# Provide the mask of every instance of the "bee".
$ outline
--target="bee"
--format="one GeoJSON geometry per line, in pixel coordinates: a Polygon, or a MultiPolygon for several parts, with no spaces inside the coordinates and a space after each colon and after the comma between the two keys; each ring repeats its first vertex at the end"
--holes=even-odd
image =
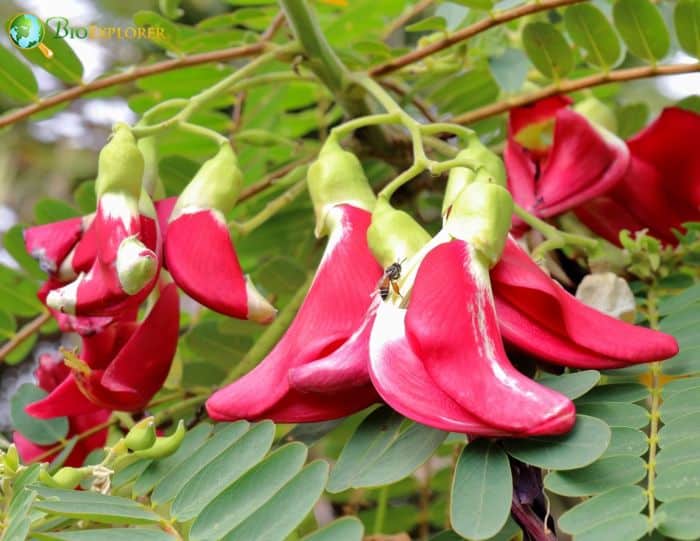
{"type": "Polygon", "coordinates": [[[397,282],[401,276],[402,268],[402,264],[405,260],[405,259],[395,262],[384,269],[384,272],[378,284],[378,290],[382,300],[386,300],[388,298],[390,286],[397,295],[401,296],[401,294],[397,282]]]}

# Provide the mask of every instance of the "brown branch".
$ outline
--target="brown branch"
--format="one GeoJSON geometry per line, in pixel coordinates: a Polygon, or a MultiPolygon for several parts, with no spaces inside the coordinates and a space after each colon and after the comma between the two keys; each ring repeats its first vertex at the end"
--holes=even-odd
{"type": "Polygon", "coordinates": [[[286,20],[284,13],[281,10],[275,17],[267,29],[261,34],[260,41],[265,42],[271,40],[275,35],[280,28],[285,24],[286,20]]]}
{"type": "Polygon", "coordinates": [[[644,66],[617,70],[606,73],[600,73],[578,79],[562,81],[525,95],[496,103],[470,111],[452,118],[450,122],[461,124],[468,124],[506,112],[513,108],[519,107],[551,96],[573,92],[605,84],[666,75],[689,73],[700,71],[700,63],[694,64],[675,64],[656,66],[644,66]]]}
{"type": "Polygon", "coordinates": [[[374,67],[369,70],[369,74],[374,77],[382,76],[395,71],[465,40],[491,28],[507,22],[530,14],[580,2],[584,0],[542,0],[542,1],[520,6],[493,14],[490,18],[486,18],[445,37],[440,40],[374,67]]]}
{"type": "Polygon", "coordinates": [[[270,173],[255,183],[243,188],[238,198],[238,202],[244,201],[263,191],[275,183],[275,181],[285,176],[297,167],[309,162],[313,158],[305,158],[290,163],[270,173]]]}
{"type": "Polygon", "coordinates": [[[386,29],[381,38],[385,41],[397,30],[403,26],[417,15],[429,7],[434,3],[434,0],[421,0],[410,9],[405,12],[392,22],[386,29]]]}
{"type": "MultiPolygon", "coordinates": [[[[432,123],[437,122],[437,118],[435,116],[430,110],[430,105],[417,96],[411,95],[409,98],[413,104],[428,121],[432,123]]],[[[398,82],[386,80],[381,80],[380,83],[383,87],[392,91],[403,98],[404,97],[408,96],[409,92],[398,83],[398,82]]]]}
{"type": "Polygon", "coordinates": [[[48,312],[44,312],[33,320],[24,325],[11,339],[0,348],[0,363],[8,355],[26,340],[35,333],[51,318],[51,314],[48,312]]]}

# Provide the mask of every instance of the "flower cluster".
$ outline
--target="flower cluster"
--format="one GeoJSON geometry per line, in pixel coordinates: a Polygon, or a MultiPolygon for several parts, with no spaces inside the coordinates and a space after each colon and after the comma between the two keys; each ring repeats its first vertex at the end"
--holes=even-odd
{"type": "MultiPolygon", "coordinates": [[[[27,251],[38,259],[49,276],[38,295],[55,317],[62,331],[79,333],[83,344],[78,353],[65,351],[61,360],[50,369],[61,374],[42,387],[50,393],[43,399],[26,407],[29,414],[39,418],[66,416],[78,427],[111,411],[142,411],[166,380],[177,346],[180,319],[178,287],[211,309],[230,316],[268,324],[277,312],[244,275],[231,241],[224,215],[234,206],[242,179],[230,145],[222,145],[217,155],[205,163],[179,197],[163,199],[154,204],[143,187],[144,159],[128,126],[117,126],[112,137],[100,154],[96,184],[97,210],[92,215],[29,228],[24,232],[27,251]],[[139,309],[146,303],[149,308],[144,319],[139,322],[139,309]]],[[[18,446],[27,460],[36,455],[26,444],[18,446]]],[[[49,369],[42,365],[38,374],[40,383],[49,369]]]]}

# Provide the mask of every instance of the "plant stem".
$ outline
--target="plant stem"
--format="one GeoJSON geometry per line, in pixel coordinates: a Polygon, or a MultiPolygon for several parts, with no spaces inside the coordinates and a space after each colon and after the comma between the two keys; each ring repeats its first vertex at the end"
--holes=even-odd
{"type": "Polygon", "coordinates": [[[541,0],[539,1],[494,13],[490,18],[486,18],[460,30],[440,40],[374,67],[369,70],[369,74],[374,77],[382,76],[395,71],[463,41],[491,28],[520,17],[566,5],[577,3],[583,0],[541,0]]]}
{"type": "Polygon", "coordinates": [[[284,166],[279,169],[268,174],[257,182],[244,188],[239,195],[238,202],[244,201],[256,195],[272,185],[281,182],[279,179],[287,178],[288,174],[298,167],[302,166],[311,161],[311,158],[306,158],[290,163],[284,166]]]}
{"type": "MultiPolygon", "coordinates": [[[[652,399],[650,410],[649,451],[647,463],[647,487],[646,489],[648,501],[647,511],[650,531],[655,527],[655,492],[656,458],[658,442],[659,418],[659,411],[662,388],[661,381],[661,362],[650,363],[649,369],[650,373],[650,391],[652,399]]],[[[656,303],[656,295],[652,285],[647,295],[647,315],[649,322],[651,328],[658,329],[659,318],[656,303]]]]}
{"type": "Polygon", "coordinates": [[[385,520],[388,502],[388,486],[383,486],[379,491],[375,519],[373,529],[373,534],[381,534],[384,527],[385,520]]]}
{"type": "Polygon", "coordinates": [[[677,64],[650,66],[645,66],[616,70],[606,73],[600,73],[577,79],[561,81],[525,95],[494,103],[465,113],[452,118],[451,122],[462,124],[469,124],[488,118],[551,96],[569,93],[613,82],[620,82],[659,76],[696,72],[700,70],[700,63],[694,64],[677,64]]]}
{"type": "Polygon", "coordinates": [[[223,382],[224,385],[234,381],[254,368],[269,352],[274,346],[290,325],[303,301],[310,286],[313,280],[313,276],[309,276],[302,286],[298,289],[294,296],[279,313],[274,321],[268,326],[255,343],[241,360],[231,370],[223,382]]]}
{"type": "Polygon", "coordinates": [[[387,124],[400,123],[401,121],[400,116],[396,113],[381,113],[383,114],[370,115],[356,118],[334,127],[331,131],[330,137],[340,140],[348,134],[356,130],[364,127],[382,124],[387,124]]]}
{"type": "Polygon", "coordinates": [[[6,343],[0,348],[0,363],[13,351],[36,332],[38,332],[41,327],[51,319],[51,314],[47,310],[26,324],[6,343]]]}

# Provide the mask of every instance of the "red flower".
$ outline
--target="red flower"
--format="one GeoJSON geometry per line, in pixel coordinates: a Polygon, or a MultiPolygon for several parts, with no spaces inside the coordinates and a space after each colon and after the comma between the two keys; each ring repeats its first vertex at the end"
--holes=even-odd
{"type": "Polygon", "coordinates": [[[581,205],[575,211],[578,218],[597,234],[619,245],[619,231],[626,229],[632,232],[647,229],[651,235],[669,244],[676,244],[677,240],[670,229],[682,229],[683,222],[700,221],[700,158],[696,150],[696,142],[700,137],[700,114],[676,108],[666,108],[656,120],[627,143],[631,154],[631,163],[629,169],[620,182],[605,194],[581,205]]]}
{"type": "Polygon", "coordinates": [[[509,119],[508,138],[504,156],[508,178],[508,186],[515,201],[528,211],[540,217],[546,218],[565,212],[588,200],[605,192],[618,182],[627,169],[629,162],[629,153],[623,142],[609,132],[592,124],[583,116],[567,107],[572,102],[569,98],[559,96],[545,99],[530,106],[513,109],[509,119]],[[538,140],[541,133],[548,133],[552,129],[551,142],[538,140]]]}
{"type": "MultiPolygon", "coordinates": [[[[49,354],[43,354],[40,358],[36,374],[39,386],[46,391],[50,392],[69,376],[70,371],[60,359],[49,354]]],[[[88,454],[94,450],[105,446],[107,438],[107,428],[103,428],[88,437],[78,440],[65,461],[66,466],[81,467],[88,454]]],[[[79,413],[69,417],[69,432],[65,438],[69,439],[107,421],[110,414],[109,410],[98,409],[88,412],[79,413]]],[[[14,432],[13,439],[22,460],[26,463],[34,461],[48,451],[53,445],[38,445],[27,439],[18,432],[14,432]]],[[[55,453],[44,458],[43,461],[51,461],[59,453],[55,453]]]]}
{"type": "Polygon", "coordinates": [[[678,345],[674,338],[663,333],[627,323],[604,314],[584,304],[571,295],[544,273],[518,245],[513,239],[508,239],[502,258],[490,273],[500,328],[504,338],[507,342],[528,353],[547,362],[569,367],[591,369],[609,369],[670,358],[678,352],[678,345]]]}
{"type": "MultiPolygon", "coordinates": [[[[271,419],[277,422],[311,422],[341,417],[359,410],[378,400],[367,374],[366,340],[357,340],[358,333],[370,304],[371,297],[382,272],[368,249],[366,235],[370,222],[370,212],[346,204],[333,206],[329,213],[329,219],[332,223],[328,244],[307,296],[290,327],[275,347],[259,365],[248,374],[212,395],[206,403],[208,414],[215,420],[255,419],[271,419]],[[297,380],[303,381],[302,369],[317,362],[321,365],[334,355],[350,365],[339,380],[326,386],[321,375],[316,379],[312,378],[298,389],[294,385],[297,380]],[[355,358],[355,346],[361,350],[355,358]]],[[[367,332],[366,325],[359,333],[367,332]]]]}
{"type": "Polygon", "coordinates": [[[502,343],[490,288],[487,268],[470,245],[462,240],[452,240],[434,248],[426,255],[417,272],[403,326],[401,310],[381,311],[371,337],[371,376],[381,395],[390,405],[411,418],[438,428],[484,436],[525,436],[566,433],[575,421],[575,407],[568,398],[539,384],[520,373],[508,361],[502,343]]]}
{"type": "Polygon", "coordinates": [[[70,375],[45,398],[26,407],[28,413],[40,418],[49,418],[105,408],[110,410],[139,411],[145,407],[162,385],[169,371],[176,350],[179,328],[179,298],[174,284],[170,284],[161,291],[160,297],[146,319],[140,324],[125,322],[114,323],[100,332],[83,338],[83,346],[80,359],[69,363],[72,369],[70,375]]]}

